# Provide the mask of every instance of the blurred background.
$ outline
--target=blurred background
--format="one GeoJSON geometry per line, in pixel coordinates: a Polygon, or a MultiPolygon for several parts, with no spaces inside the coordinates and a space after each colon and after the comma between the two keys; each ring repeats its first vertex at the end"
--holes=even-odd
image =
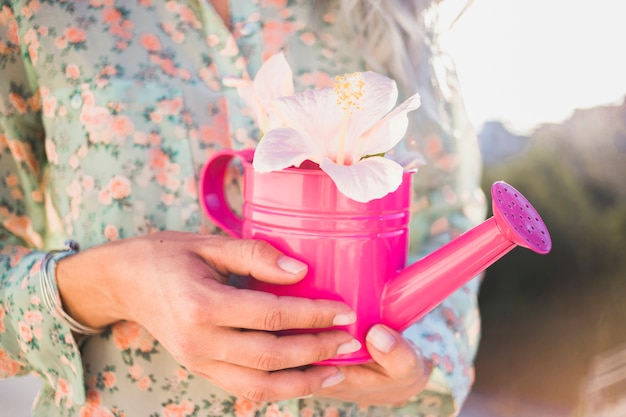
{"type": "Polygon", "coordinates": [[[488,196],[492,182],[504,179],[524,194],[535,206],[549,228],[553,242],[553,251],[544,257],[518,247],[487,270],[479,298],[483,322],[483,334],[476,364],[476,384],[461,417],[513,416],[534,417],[626,417],[626,191],[626,59],[619,46],[626,37],[626,26],[623,21],[626,4],[608,0],[585,1],[577,0],[475,0],[444,38],[444,45],[455,59],[468,113],[479,135],[484,164],[483,188],[488,196]]]}
{"type": "MultiPolygon", "coordinates": [[[[626,38],[625,3],[613,0],[475,0],[442,40],[456,62],[468,112],[480,138],[485,168],[483,185],[487,196],[492,181],[505,180],[522,192],[540,212],[552,235],[553,251],[544,257],[524,249],[517,248],[488,269],[480,295],[483,323],[483,336],[476,363],[476,385],[460,417],[626,417],[626,209],[626,58],[621,45],[626,38]]],[[[27,417],[37,386],[30,377],[0,382],[0,417],[27,417]]],[[[460,0],[451,0],[453,10],[458,12],[460,0]]]]}

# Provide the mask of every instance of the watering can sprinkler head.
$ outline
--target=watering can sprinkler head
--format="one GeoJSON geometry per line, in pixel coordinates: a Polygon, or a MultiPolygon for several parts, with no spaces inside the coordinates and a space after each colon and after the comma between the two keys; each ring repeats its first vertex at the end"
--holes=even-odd
{"type": "Polygon", "coordinates": [[[525,197],[514,188],[502,181],[498,181],[493,184],[491,189],[493,217],[496,219],[496,223],[502,234],[508,239],[515,244],[532,250],[540,254],[547,254],[551,249],[551,240],[547,228],[538,213],[525,197]]]}
{"type": "Polygon", "coordinates": [[[404,330],[434,308],[455,291],[482,272],[516,246],[528,248],[540,254],[547,254],[551,249],[551,240],[547,228],[538,213],[526,198],[517,190],[505,182],[499,181],[492,185],[491,192],[493,203],[493,216],[400,272],[396,277],[387,282],[383,295],[382,306],[382,322],[398,330],[404,330]]]}

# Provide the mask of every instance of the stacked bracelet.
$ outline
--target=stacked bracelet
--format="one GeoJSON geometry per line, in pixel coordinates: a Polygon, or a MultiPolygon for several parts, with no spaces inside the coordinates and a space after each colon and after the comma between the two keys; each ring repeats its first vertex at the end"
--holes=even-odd
{"type": "Polygon", "coordinates": [[[61,250],[54,250],[47,253],[42,260],[40,270],[40,281],[43,303],[53,316],[62,321],[75,333],[87,335],[93,335],[101,333],[104,329],[98,329],[86,326],[78,322],[71,317],[63,310],[57,286],[53,276],[48,274],[48,269],[50,261],[54,259],[55,255],[62,254],[69,255],[77,253],[79,249],[78,243],[72,240],[65,241],[65,249],[61,250]]]}

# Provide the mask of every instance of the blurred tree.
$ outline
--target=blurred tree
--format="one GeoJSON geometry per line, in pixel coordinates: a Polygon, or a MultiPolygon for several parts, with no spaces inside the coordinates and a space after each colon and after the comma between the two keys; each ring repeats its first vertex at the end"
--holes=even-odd
{"type": "Polygon", "coordinates": [[[499,164],[486,167],[483,184],[486,193],[494,181],[503,180],[511,184],[530,200],[541,215],[551,234],[553,249],[549,255],[540,256],[526,249],[516,249],[488,269],[481,291],[480,300],[484,324],[484,335],[477,363],[477,386],[571,405],[575,404],[580,385],[594,356],[626,341],[626,306],[623,301],[626,288],[626,105],[577,110],[570,119],[560,125],[545,125],[533,133],[524,152],[499,164]],[[500,349],[510,350],[501,355],[500,349]]]}

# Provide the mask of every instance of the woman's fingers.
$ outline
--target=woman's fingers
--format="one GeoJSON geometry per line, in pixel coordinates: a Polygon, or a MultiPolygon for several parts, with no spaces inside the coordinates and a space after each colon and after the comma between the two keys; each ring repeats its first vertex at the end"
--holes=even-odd
{"type": "Polygon", "coordinates": [[[207,296],[207,317],[214,325],[255,330],[277,331],[291,329],[326,328],[334,326],[353,324],[356,320],[356,315],[348,306],[340,302],[328,300],[314,300],[296,297],[280,296],[258,291],[228,287],[214,281],[205,283],[210,292],[207,296]]]}
{"type": "Polygon", "coordinates": [[[277,401],[296,398],[307,397],[325,387],[333,386],[343,381],[344,375],[337,367],[327,366],[315,366],[304,369],[289,369],[276,372],[269,372],[252,369],[224,362],[214,365],[210,374],[197,373],[214,382],[230,393],[258,402],[277,401]]]}
{"type": "Polygon", "coordinates": [[[424,383],[426,382],[430,373],[430,367],[423,357],[401,334],[382,324],[379,324],[372,327],[369,331],[366,338],[367,347],[370,354],[376,363],[381,366],[389,377],[396,380],[419,379],[424,379],[424,383]]]}
{"type": "Polygon", "coordinates": [[[361,344],[348,333],[341,331],[331,331],[314,334],[287,335],[281,336],[265,332],[251,331],[241,331],[234,329],[223,329],[219,334],[219,344],[207,338],[198,338],[198,349],[190,353],[194,357],[188,360],[200,368],[207,357],[217,360],[245,367],[266,371],[273,371],[304,366],[319,362],[342,354],[354,352],[361,348],[361,344]],[[201,349],[200,343],[204,345],[201,349]]]}
{"type": "Polygon", "coordinates": [[[286,256],[267,242],[262,240],[223,238],[214,238],[208,237],[204,240],[197,242],[195,246],[197,253],[205,259],[215,270],[223,275],[233,274],[243,276],[251,276],[258,280],[275,284],[291,284],[301,280],[306,274],[308,265],[298,260],[286,256]]]}

